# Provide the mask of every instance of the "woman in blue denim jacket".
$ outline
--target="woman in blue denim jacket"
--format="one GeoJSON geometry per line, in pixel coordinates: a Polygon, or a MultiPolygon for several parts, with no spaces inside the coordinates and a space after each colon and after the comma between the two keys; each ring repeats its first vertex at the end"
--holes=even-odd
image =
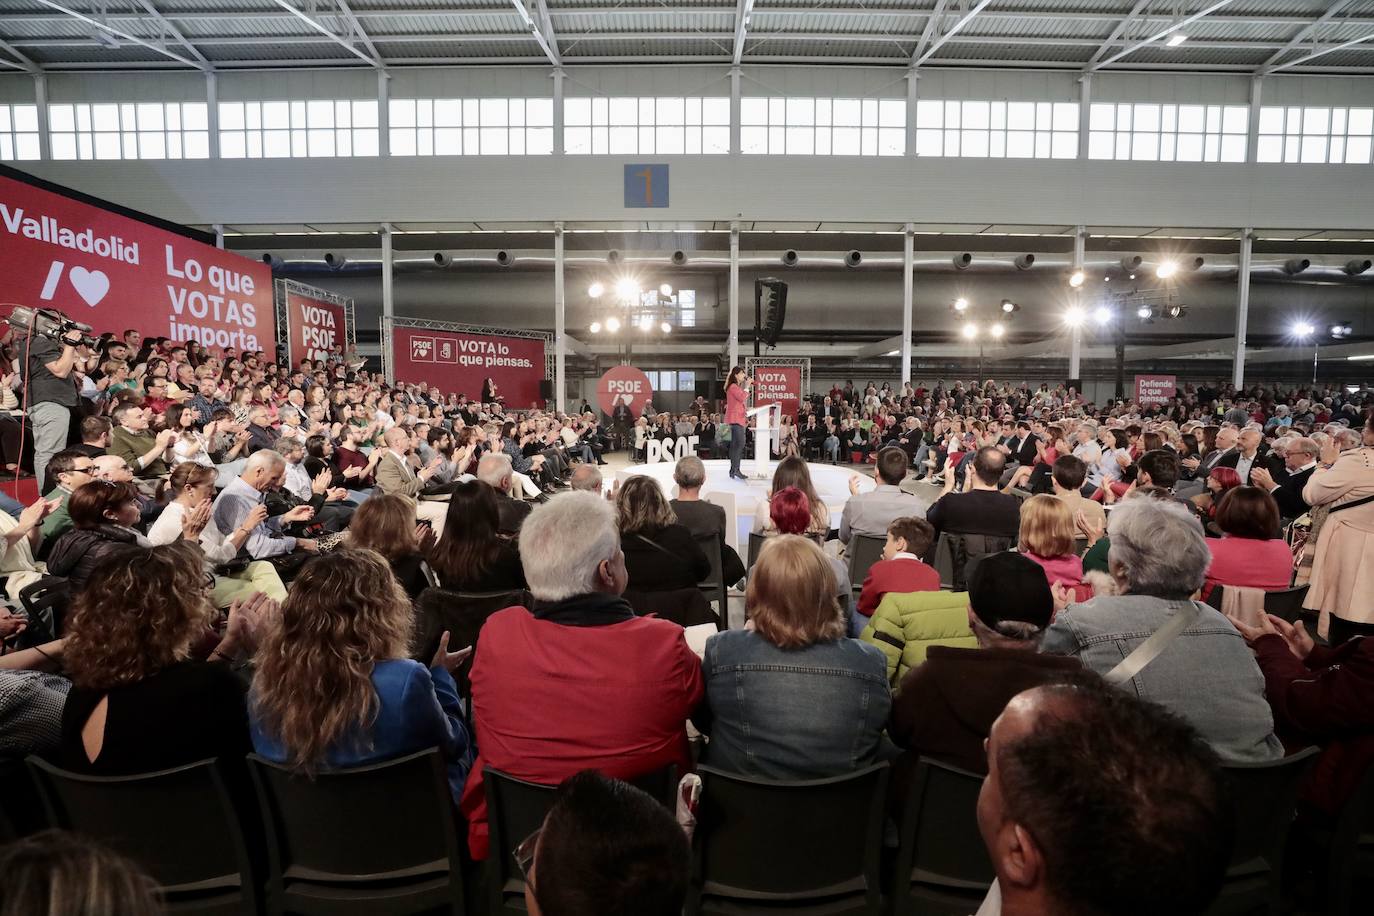
{"type": "Polygon", "coordinates": [[[711,766],[751,776],[775,779],[823,778],[850,772],[879,759],[890,701],[884,656],[876,647],[845,637],[845,622],[836,602],[834,576],[827,558],[815,543],[798,535],[778,535],[767,540],[750,575],[746,599],[751,624],[744,630],[722,632],[708,640],[703,661],[709,716],[694,716],[694,724],[711,738],[702,759],[711,766]]]}

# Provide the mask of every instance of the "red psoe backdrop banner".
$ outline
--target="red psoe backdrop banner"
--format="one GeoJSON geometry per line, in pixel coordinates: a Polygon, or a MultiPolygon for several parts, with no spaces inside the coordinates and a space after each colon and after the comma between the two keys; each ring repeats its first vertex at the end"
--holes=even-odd
{"type": "Polygon", "coordinates": [[[1164,404],[1176,396],[1177,386],[1175,375],[1135,375],[1135,396],[1136,403],[1142,406],[1164,404]]]}
{"type": "Polygon", "coordinates": [[[651,400],[653,393],[652,385],[644,372],[632,366],[617,366],[610,369],[602,376],[597,385],[597,393],[598,405],[604,414],[611,416],[618,402],[627,404],[635,418],[640,417],[647,402],[651,400]]]}
{"type": "Polygon", "coordinates": [[[776,402],[780,404],[781,411],[795,420],[797,416],[801,397],[802,373],[802,366],[770,366],[755,366],[754,373],[753,404],[759,406],[776,402]]]}
{"type": "Polygon", "coordinates": [[[195,340],[210,348],[234,347],[242,351],[272,350],[276,340],[271,270],[267,265],[84,201],[0,175],[0,301],[32,307],[53,307],[99,332],[137,329],[146,336],[164,336],[179,342],[195,340]]]}
{"type": "Polygon", "coordinates": [[[544,377],[544,340],[536,338],[510,337],[422,328],[392,327],[392,372],[397,383],[423,382],[438,387],[444,394],[455,392],[474,401],[481,396],[484,380],[489,377],[494,381],[498,395],[510,409],[526,409],[541,405],[540,384],[544,377]]]}
{"type": "Polygon", "coordinates": [[[345,305],[310,296],[295,290],[288,289],[285,294],[287,321],[289,338],[287,359],[290,366],[297,367],[303,359],[323,360],[342,352],[348,339],[346,324],[347,318],[345,305]]]}

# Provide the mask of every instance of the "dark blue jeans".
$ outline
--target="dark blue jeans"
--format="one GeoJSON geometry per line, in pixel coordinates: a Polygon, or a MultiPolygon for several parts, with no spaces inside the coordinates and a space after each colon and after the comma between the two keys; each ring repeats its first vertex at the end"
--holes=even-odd
{"type": "Polygon", "coordinates": [[[730,465],[730,471],[731,475],[741,474],[740,464],[744,451],[746,436],[745,426],[738,424],[730,424],[731,436],[729,445],[730,465]]]}

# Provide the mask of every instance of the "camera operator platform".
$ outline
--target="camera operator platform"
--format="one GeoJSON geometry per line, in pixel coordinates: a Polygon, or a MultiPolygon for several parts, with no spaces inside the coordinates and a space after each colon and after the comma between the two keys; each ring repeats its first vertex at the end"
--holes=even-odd
{"type": "Polygon", "coordinates": [[[66,447],[75,411],[80,403],[74,372],[78,362],[88,357],[87,339],[79,327],[69,325],[49,331],[57,340],[42,331],[41,319],[37,328],[14,327],[13,340],[22,358],[28,415],[34,446],[34,471],[40,494],[46,490],[45,469],[52,456],[66,447]]]}

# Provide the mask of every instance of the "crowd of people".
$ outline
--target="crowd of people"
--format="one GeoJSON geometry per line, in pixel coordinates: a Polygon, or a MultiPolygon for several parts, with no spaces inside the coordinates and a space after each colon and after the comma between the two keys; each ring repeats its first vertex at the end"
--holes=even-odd
{"type": "MultiPolygon", "coordinates": [[[[1374,541],[1374,401],[1368,393],[1185,388],[1170,403],[1091,405],[1063,386],[837,386],[804,401],[751,527],[765,539],[750,568],[724,546],[728,518],[702,496],[707,470],[696,456],[677,462],[674,495],[643,474],[607,489],[598,468],[616,440],[595,412],[518,411],[417,383],[389,384],[343,356],[286,367],[263,353],[220,352],[127,331],[89,347],[76,338],[9,340],[42,497],[3,506],[5,593],[19,603],[37,587],[59,595],[44,614],[0,611],[0,755],[41,755],[78,774],[133,775],[216,757],[245,792],[249,752],[307,774],[439,748],[473,861],[491,857],[484,768],[561,789],[541,832],[518,848],[530,910],[554,916],[679,913],[689,886],[687,840],[671,815],[626,782],[670,766],[685,774],[698,765],[774,780],[815,780],[890,761],[898,805],[916,759],[928,756],[986,776],[976,816],[997,879],[984,912],[1200,913],[1219,889],[1232,821],[1221,766],[1274,760],[1307,744],[1326,751],[1301,792],[1304,819],[1329,824],[1374,762],[1374,541]],[[718,562],[726,583],[742,583],[747,627],[716,633],[696,652],[656,596],[698,588],[718,562]],[[504,592],[513,598],[482,623],[479,643],[417,650],[424,596],[504,592]],[[876,485],[832,507],[815,492],[806,457],[871,465],[876,485]],[[1264,594],[1306,584],[1311,626],[1264,614],[1264,594]],[[881,559],[849,581],[861,538],[882,539],[881,559]],[[707,556],[701,542],[714,534],[722,557],[707,556]]],[[[128,864],[46,834],[1,855],[0,914],[73,869],[120,871],[128,864]]],[[[748,378],[734,370],[722,400],[655,423],[741,459],[748,378]]],[[[150,892],[135,876],[118,886],[133,898],[150,892]]],[[[22,474],[26,452],[3,455],[22,474]]]]}

